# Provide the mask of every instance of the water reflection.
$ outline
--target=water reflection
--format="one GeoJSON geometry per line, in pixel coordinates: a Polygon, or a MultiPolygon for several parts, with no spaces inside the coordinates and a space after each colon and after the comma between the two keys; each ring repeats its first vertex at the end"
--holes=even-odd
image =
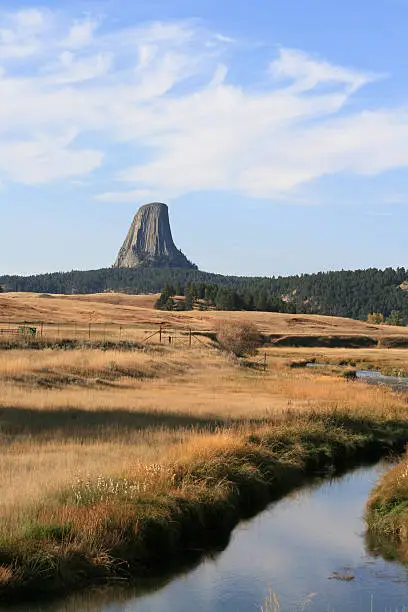
{"type": "MultiPolygon", "coordinates": [[[[391,387],[394,391],[407,392],[408,390],[408,378],[391,375],[385,375],[378,371],[357,369],[355,372],[355,377],[360,380],[369,384],[387,386],[391,387]]],[[[332,368],[333,364],[311,362],[306,364],[308,368],[332,368]]],[[[348,370],[344,367],[344,371],[348,370]]]]}
{"type": "Polygon", "coordinates": [[[365,542],[366,548],[370,555],[374,557],[381,557],[388,561],[402,563],[406,563],[408,559],[408,548],[406,543],[402,543],[396,538],[379,534],[367,532],[365,535],[365,542]]]}
{"type": "Polygon", "coordinates": [[[297,491],[248,522],[242,524],[236,529],[226,550],[212,559],[207,558],[194,569],[178,576],[168,583],[144,585],[154,591],[149,593],[119,588],[88,592],[49,606],[24,606],[24,612],[51,610],[58,612],[120,612],[166,612],[170,610],[180,612],[259,611],[270,589],[277,593],[283,612],[302,609],[310,609],[317,612],[338,611],[366,611],[403,610],[408,604],[407,571],[395,561],[399,556],[392,543],[365,536],[362,517],[366,501],[383,467],[378,466],[358,470],[339,479],[297,491]],[[341,579],[347,574],[350,580],[341,579]]]}

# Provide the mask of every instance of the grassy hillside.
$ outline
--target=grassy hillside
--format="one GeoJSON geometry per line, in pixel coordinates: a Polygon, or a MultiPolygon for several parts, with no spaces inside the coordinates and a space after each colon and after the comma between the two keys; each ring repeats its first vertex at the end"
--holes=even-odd
{"type": "Polygon", "coordinates": [[[231,320],[248,320],[257,325],[259,331],[267,337],[290,336],[304,337],[355,336],[366,336],[379,340],[389,337],[404,337],[408,339],[408,328],[383,325],[373,325],[366,322],[345,318],[320,315],[296,315],[281,313],[254,312],[191,311],[172,312],[168,311],[157,311],[153,307],[158,295],[130,295],[113,293],[82,295],[53,295],[26,293],[6,293],[0,295],[0,329],[16,328],[17,323],[26,322],[38,325],[42,322],[46,324],[43,329],[45,338],[50,337],[88,339],[91,323],[91,338],[95,340],[117,340],[120,336],[122,340],[140,341],[159,328],[159,324],[163,323],[163,328],[182,332],[190,329],[203,332],[214,332],[221,321],[227,318],[231,320]]]}
{"type": "Polygon", "coordinates": [[[63,273],[53,273],[27,277],[5,276],[0,277],[0,283],[6,291],[60,294],[78,294],[101,293],[109,291],[118,291],[135,294],[160,292],[166,283],[185,288],[188,283],[202,283],[231,288],[238,291],[243,295],[248,293],[255,297],[253,309],[264,310],[262,304],[270,298],[278,296],[283,298],[288,313],[306,314],[311,313],[365,319],[369,313],[376,312],[381,313],[386,317],[394,310],[400,312],[402,317],[408,318],[408,295],[405,284],[408,279],[408,272],[405,268],[379,270],[375,269],[332,272],[286,277],[266,278],[226,276],[194,270],[140,267],[136,269],[105,269],[90,271],[75,271],[63,273]]]}

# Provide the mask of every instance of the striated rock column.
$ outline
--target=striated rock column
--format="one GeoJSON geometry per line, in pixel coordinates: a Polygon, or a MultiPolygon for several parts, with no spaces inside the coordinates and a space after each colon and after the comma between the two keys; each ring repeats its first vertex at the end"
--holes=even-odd
{"type": "Polygon", "coordinates": [[[141,265],[149,265],[159,267],[172,267],[191,268],[195,267],[175,245],[172,237],[167,204],[155,202],[141,206],[134,218],[126,238],[115,262],[114,267],[131,268],[141,265]]]}

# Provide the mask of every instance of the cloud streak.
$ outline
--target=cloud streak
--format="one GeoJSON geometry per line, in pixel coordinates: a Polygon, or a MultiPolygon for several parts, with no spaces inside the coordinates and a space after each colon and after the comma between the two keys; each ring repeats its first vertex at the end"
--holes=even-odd
{"type": "Polygon", "coordinates": [[[166,199],[199,190],[225,190],[261,198],[285,197],[304,184],[327,175],[346,172],[370,176],[408,165],[408,111],[403,108],[365,110],[349,104],[358,91],[379,77],[348,67],[337,66],[296,49],[278,49],[274,57],[260,58],[257,73],[264,67],[264,80],[256,83],[249,74],[239,83],[229,80],[238,41],[207,30],[195,21],[144,24],[116,31],[92,18],[70,20],[52,11],[31,10],[0,15],[0,181],[39,184],[70,178],[81,179],[94,176],[95,196],[104,201],[124,202],[155,197],[166,199]],[[113,188],[99,194],[98,170],[103,170],[105,183],[109,180],[113,188]],[[125,153],[120,156],[120,169],[112,151],[122,146],[125,153]]]}

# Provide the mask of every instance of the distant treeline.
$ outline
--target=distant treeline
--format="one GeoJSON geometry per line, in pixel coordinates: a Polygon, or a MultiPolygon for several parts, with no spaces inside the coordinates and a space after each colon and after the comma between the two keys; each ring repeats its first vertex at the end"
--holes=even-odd
{"type": "Polygon", "coordinates": [[[11,276],[0,276],[0,285],[7,291],[18,291],[71,294],[80,293],[100,293],[110,291],[120,291],[130,293],[160,293],[166,285],[184,294],[188,286],[201,296],[196,299],[209,299],[212,290],[212,300],[217,308],[230,309],[281,310],[296,313],[314,313],[365,319],[371,313],[380,313],[386,318],[394,311],[398,311],[404,319],[408,318],[408,293],[400,288],[401,284],[408,280],[408,270],[403,268],[379,270],[374,268],[365,270],[329,272],[285,277],[246,277],[226,276],[190,269],[142,267],[136,269],[112,268],[89,271],[60,272],[27,277],[11,276]]]}
{"type": "Polygon", "coordinates": [[[108,291],[120,291],[134,294],[149,293],[159,293],[166,283],[173,285],[179,283],[184,287],[189,282],[199,282],[214,283],[233,286],[240,281],[240,277],[231,277],[203,272],[194,269],[153,267],[147,265],[136,268],[112,268],[84,271],[57,272],[31,276],[0,276],[0,283],[6,291],[10,291],[61,294],[75,294],[102,293],[108,291]]]}

